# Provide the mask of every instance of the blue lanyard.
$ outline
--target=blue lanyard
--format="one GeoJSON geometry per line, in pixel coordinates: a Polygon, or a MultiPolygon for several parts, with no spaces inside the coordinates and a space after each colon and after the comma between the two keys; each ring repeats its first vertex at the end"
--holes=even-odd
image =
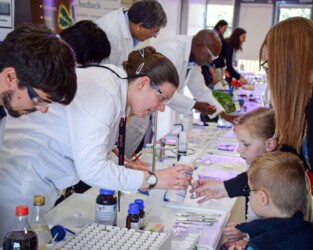
{"type": "Polygon", "coordinates": [[[302,146],[302,153],[306,163],[309,169],[312,169],[310,163],[308,155],[307,140],[307,138],[305,138],[305,139],[302,146]]]}

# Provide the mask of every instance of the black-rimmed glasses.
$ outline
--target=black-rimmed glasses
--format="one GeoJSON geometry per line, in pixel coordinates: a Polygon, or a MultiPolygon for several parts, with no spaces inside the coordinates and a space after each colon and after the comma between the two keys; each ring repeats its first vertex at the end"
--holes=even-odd
{"type": "Polygon", "coordinates": [[[47,101],[42,99],[39,97],[31,86],[27,85],[27,91],[30,98],[34,103],[35,104],[35,108],[45,108],[49,107],[52,103],[47,102],[47,101]]]}
{"type": "Polygon", "coordinates": [[[218,54],[217,56],[214,55],[206,44],[208,44],[203,41],[203,40],[196,36],[196,39],[200,42],[201,42],[204,47],[205,45],[205,49],[206,48],[209,55],[209,60],[212,61],[216,60],[218,58],[218,54]]]}
{"type": "Polygon", "coordinates": [[[268,60],[265,60],[262,64],[261,62],[261,66],[266,73],[267,75],[268,73],[268,60]]]}
{"type": "Polygon", "coordinates": [[[155,31],[151,30],[151,33],[154,38],[157,38],[158,34],[159,36],[159,31],[157,32],[153,32],[155,31]]]}
{"type": "Polygon", "coordinates": [[[218,57],[219,56],[214,56],[213,54],[208,47],[206,47],[209,55],[209,57],[210,55],[209,60],[213,61],[217,59],[218,57]]]}
{"type": "Polygon", "coordinates": [[[168,100],[166,97],[164,97],[163,93],[159,88],[154,82],[150,80],[150,83],[152,86],[157,92],[159,101],[160,101],[160,103],[164,105],[167,104],[168,100]]]}
{"type": "Polygon", "coordinates": [[[242,191],[248,193],[249,193],[253,191],[259,191],[256,189],[253,190],[251,189],[250,188],[247,184],[246,187],[245,185],[242,191]]]}

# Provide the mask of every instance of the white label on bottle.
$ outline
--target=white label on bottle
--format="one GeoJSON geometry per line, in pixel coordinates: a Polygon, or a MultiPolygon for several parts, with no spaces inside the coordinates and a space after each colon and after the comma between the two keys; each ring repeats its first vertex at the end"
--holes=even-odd
{"type": "Polygon", "coordinates": [[[238,95],[237,90],[234,90],[233,93],[233,100],[238,100],[238,95]]]}
{"type": "Polygon", "coordinates": [[[96,217],[96,222],[99,223],[109,225],[116,225],[117,221],[117,205],[102,205],[96,204],[96,211],[95,209],[96,217]]]}
{"type": "Polygon", "coordinates": [[[140,227],[142,230],[145,226],[145,216],[142,218],[140,218],[140,227]]]}
{"type": "Polygon", "coordinates": [[[240,105],[238,100],[237,100],[234,102],[236,111],[239,112],[241,111],[240,105]]]}
{"type": "Polygon", "coordinates": [[[131,227],[129,228],[134,229],[140,229],[140,223],[136,222],[137,223],[131,222],[130,225],[131,227]]]}

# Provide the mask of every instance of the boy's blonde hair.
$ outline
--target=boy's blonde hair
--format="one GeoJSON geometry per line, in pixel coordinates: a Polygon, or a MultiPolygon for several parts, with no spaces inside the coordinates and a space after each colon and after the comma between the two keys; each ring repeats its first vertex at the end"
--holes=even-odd
{"type": "Polygon", "coordinates": [[[238,122],[237,126],[243,125],[247,127],[249,131],[252,136],[258,138],[262,138],[266,140],[270,138],[276,138],[275,133],[275,115],[273,110],[269,108],[264,107],[260,107],[242,116],[238,122]]]}
{"type": "Polygon", "coordinates": [[[302,162],[299,157],[290,153],[275,151],[277,152],[272,152],[266,153],[256,158],[256,159],[252,164],[248,171],[248,177],[251,187],[249,188],[256,190],[262,190],[267,193],[275,206],[282,212],[292,216],[295,212],[300,211],[305,212],[307,201],[307,192],[304,167],[302,162]]]}

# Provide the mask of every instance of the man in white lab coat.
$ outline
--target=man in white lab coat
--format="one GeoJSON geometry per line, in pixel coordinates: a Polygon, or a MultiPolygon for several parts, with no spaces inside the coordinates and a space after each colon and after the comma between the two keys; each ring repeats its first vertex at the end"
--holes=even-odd
{"type": "Polygon", "coordinates": [[[105,60],[105,63],[113,64],[117,66],[121,66],[123,62],[127,60],[128,54],[135,49],[139,42],[142,42],[152,37],[157,37],[158,34],[161,28],[166,26],[167,22],[167,17],[160,3],[154,0],[143,0],[137,2],[130,7],[130,9],[123,7],[117,10],[111,12],[105,15],[96,21],[96,24],[105,31],[111,44],[111,53],[108,59],[105,60]]]}
{"type": "Polygon", "coordinates": [[[56,102],[64,104],[69,104],[73,99],[75,95],[77,87],[75,69],[75,60],[74,55],[70,47],[65,42],[58,38],[54,32],[44,26],[39,26],[31,24],[24,24],[9,33],[0,46],[0,144],[0,149],[3,142],[6,113],[14,117],[18,117],[36,111],[43,113],[47,112],[51,103],[56,102]]]}
{"type": "Polygon", "coordinates": [[[180,81],[178,89],[168,104],[169,107],[182,114],[186,114],[193,109],[195,109],[203,113],[207,114],[212,118],[218,114],[223,113],[224,109],[213,96],[210,89],[205,85],[204,78],[201,72],[201,66],[210,63],[215,59],[216,59],[221,49],[221,43],[217,35],[213,31],[206,29],[200,31],[194,36],[178,35],[169,39],[159,41],[154,44],[153,45],[158,51],[170,59],[176,67],[178,72],[180,81]],[[183,94],[184,88],[187,86],[194,97],[194,99],[189,98],[183,94]]]}

